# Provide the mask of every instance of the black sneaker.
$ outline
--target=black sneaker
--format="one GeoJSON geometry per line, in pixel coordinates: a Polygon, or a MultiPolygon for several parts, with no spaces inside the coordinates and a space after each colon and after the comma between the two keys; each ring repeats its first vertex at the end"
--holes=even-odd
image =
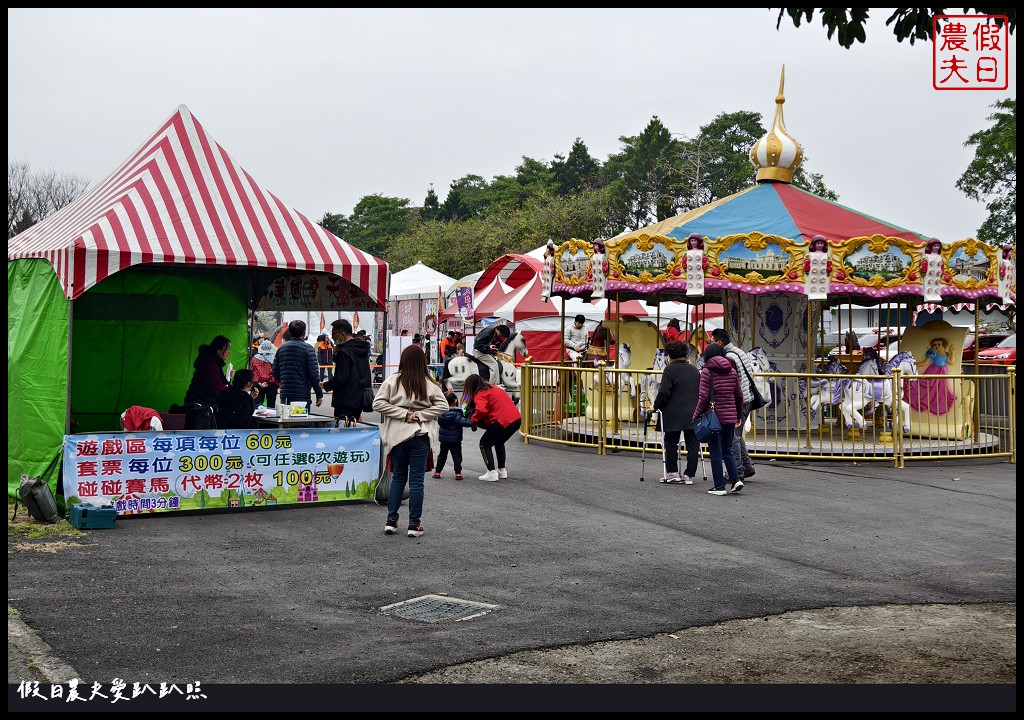
{"type": "Polygon", "coordinates": [[[384,530],[385,534],[393,534],[397,533],[398,520],[387,519],[384,530]]]}
{"type": "Polygon", "coordinates": [[[409,525],[407,533],[409,537],[421,537],[424,533],[424,528],[420,525],[409,525]]]}
{"type": "Polygon", "coordinates": [[[737,479],[732,485],[729,491],[732,494],[738,493],[742,491],[744,484],[741,479],[737,479]]]}
{"type": "Polygon", "coordinates": [[[714,487],[708,490],[708,494],[719,496],[725,496],[728,492],[724,486],[722,487],[714,487]]]}

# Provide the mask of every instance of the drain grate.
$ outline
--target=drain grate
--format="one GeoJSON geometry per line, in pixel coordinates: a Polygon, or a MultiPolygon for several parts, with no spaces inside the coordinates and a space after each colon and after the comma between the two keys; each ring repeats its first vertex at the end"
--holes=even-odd
{"type": "Polygon", "coordinates": [[[483,603],[437,595],[426,595],[420,597],[386,606],[380,608],[382,613],[420,622],[435,623],[449,621],[461,621],[478,617],[498,608],[498,605],[483,603]]]}

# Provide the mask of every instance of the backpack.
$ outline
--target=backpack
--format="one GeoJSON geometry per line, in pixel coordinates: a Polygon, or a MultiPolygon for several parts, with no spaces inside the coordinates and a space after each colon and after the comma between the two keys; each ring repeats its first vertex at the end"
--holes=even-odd
{"type": "MultiPolygon", "coordinates": [[[[27,474],[21,474],[18,492],[19,501],[26,507],[31,517],[42,522],[51,523],[56,523],[60,517],[60,512],[57,505],[56,499],[46,479],[56,465],[61,456],[59,453],[40,477],[34,477],[27,474]]],[[[12,518],[17,516],[17,501],[12,518]]]]}
{"type": "Polygon", "coordinates": [[[185,430],[197,430],[216,429],[217,425],[216,420],[216,408],[212,405],[206,405],[198,403],[189,404],[185,409],[185,430]]]}

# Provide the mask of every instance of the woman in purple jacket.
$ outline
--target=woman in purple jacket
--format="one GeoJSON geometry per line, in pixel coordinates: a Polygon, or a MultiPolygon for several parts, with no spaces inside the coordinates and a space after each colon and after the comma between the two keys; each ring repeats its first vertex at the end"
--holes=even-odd
{"type": "Polygon", "coordinates": [[[715,486],[708,493],[719,496],[742,491],[743,483],[738,474],[733,449],[734,429],[742,423],[743,397],[735,368],[722,347],[712,343],[703,352],[704,364],[700,377],[698,401],[693,416],[694,421],[708,409],[711,389],[713,383],[715,398],[713,408],[722,428],[720,432],[710,437],[707,441],[715,486]],[[732,487],[728,491],[723,477],[723,461],[732,487]]]}

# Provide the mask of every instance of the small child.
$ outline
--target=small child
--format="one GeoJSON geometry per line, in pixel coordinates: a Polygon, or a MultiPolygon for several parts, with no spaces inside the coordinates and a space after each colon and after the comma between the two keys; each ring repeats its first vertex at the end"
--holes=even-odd
{"type": "Polygon", "coordinates": [[[469,427],[475,432],[477,427],[464,415],[463,411],[459,406],[459,400],[455,393],[447,392],[445,396],[449,404],[449,411],[438,418],[440,450],[432,478],[439,479],[450,451],[453,460],[456,480],[462,480],[462,444],[464,427],[469,427]]]}

